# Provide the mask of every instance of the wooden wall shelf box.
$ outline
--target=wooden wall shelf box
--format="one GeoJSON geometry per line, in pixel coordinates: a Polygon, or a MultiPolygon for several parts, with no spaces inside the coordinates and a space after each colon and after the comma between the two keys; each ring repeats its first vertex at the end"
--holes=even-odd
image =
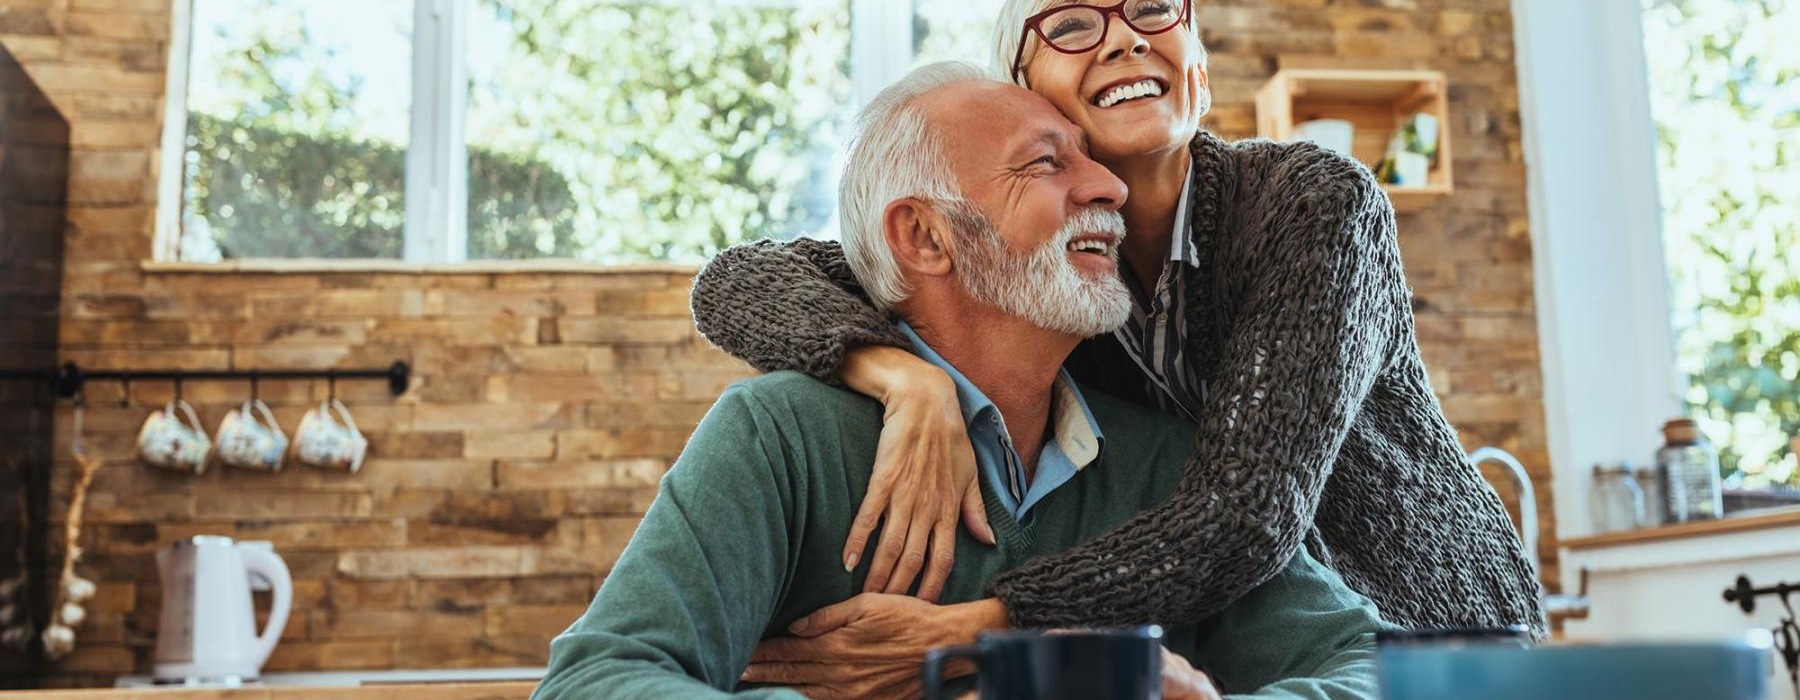
{"type": "Polygon", "coordinates": [[[1344,119],[1354,124],[1353,156],[1373,168],[1379,163],[1396,128],[1404,119],[1421,112],[1435,115],[1439,122],[1438,159],[1426,185],[1418,187],[1385,186],[1398,211],[1413,211],[1437,202],[1453,193],[1451,122],[1448,115],[1446,78],[1442,72],[1413,70],[1393,71],[1310,69],[1285,69],[1277,73],[1257,94],[1258,135],[1280,141],[1292,139],[1294,125],[1318,119],[1344,119]]]}

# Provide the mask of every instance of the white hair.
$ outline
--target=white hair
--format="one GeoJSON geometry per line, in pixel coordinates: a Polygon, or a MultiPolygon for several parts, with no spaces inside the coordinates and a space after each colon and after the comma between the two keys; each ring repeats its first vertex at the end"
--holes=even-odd
{"type": "MultiPolygon", "coordinates": [[[[1005,0],[996,20],[993,39],[993,69],[1004,80],[1029,88],[1024,69],[1029,65],[1042,45],[1042,41],[1034,41],[1027,44],[1019,61],[1019,70],[1016,75],[1011,73],[1012,62],[1021,42],[1027,40],[1024,24],[1026,19],[1053,6],[1068,4],[1073,0],[1005,0]]],[[[1200,50],[1200,66],[1206,68],[1208,61],[1208,54],[1203,43],[1199,42],[1197,30],[1190,29],[1200,50]]],[[[1190,27],[1194,26],[1196,9],[1192,6],[1193,0],[1176,0],[1189,3],[1189,17],[1190,27]]]]}
{"type": "Polygon", "coordinates": [[[839,193],[842,242],[848,264],[876,308],[887,310],[903,301],[910,290],[882,233],[884,212],[891,202],[910,197],[947,201],[959,201],[962,196],[945,157],[940,139],[915,104],[920,98],[940,88],[963,82],[995,80],[993,76],[976,66],[958,62],[938,62],[919,67],[880,92],[855,118],[839,193]]]}

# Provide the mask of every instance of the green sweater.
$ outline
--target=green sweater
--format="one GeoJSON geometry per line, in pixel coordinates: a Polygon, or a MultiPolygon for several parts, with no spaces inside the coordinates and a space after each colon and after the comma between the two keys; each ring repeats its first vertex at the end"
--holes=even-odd
{"type": "MultiPolygon", "coordinates": [[[[845,573],[839,559],[854,513],[866,490],[882,424],[882,407],[872,399],[790,372],[776,372],[737,383],[725,392],[700,424],[589,610],[552,643],[548,671],[532,698],[702,698],[730,696],[760,639],[784,635],[787,624],[819,608],[851,598],[860,591],[868,564],[845,573]]],[[[1167,629],[1165,645],[1208,671],[1222,691],[1257,698],[1374,698],[1373,633],[1382,626],[1372,605],[1302,550],[1283,572],[1200,625],[1167,629]]],[[[940,602],[951,603],[982,599],[988,579],[1029,559],[1070,548],[1165,500],[1191,452],[1191,425],[1111,397],[1084,392],[1106,441],[1101,457],[1039,503],[1026,526],[1016,522],[997,504],[987,483],[981,484],[999,544],[990,548],[959,530],[956,561],[940,602]]],[[[737,697],[800,698],[789,689],[743,689],[737,697]]]]}

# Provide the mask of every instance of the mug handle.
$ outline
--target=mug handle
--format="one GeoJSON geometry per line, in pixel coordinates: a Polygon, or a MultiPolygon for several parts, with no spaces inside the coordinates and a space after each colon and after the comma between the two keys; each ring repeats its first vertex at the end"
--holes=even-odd
{"type": "Polygon", "coordinates": [[[184,401],[177,399],[171,401],[166,408],[166,412],[179,420],[175,413],[175,409],[179,408],[182,414],[186,415],[187,421],[187,425],[192,429],[204,435],[205,430],[191,405],[184,401]]]}
{"type": "Polygon", "coordinates": [[[350,414],[346,406],[341,402],[334,398],[328,400],[326,404],[332,413],[339,417],[345,426],[349,428],[352,433],[361,437],[361,433],[350,414]]]}
{"type": "Polygon", "coordinates": [[[247,402],[247,404],[254,407],[261,416],[264,421],[265,425],[273,431],[280,432],[280,427],[267,404],[259,399],[253,399],[247,402]]]}
{"type": "Polygon", "coordinates": [[[945,663],[950,660],[958,658],[968,658],[976,664],[978,673],[985,656],[985,650],[979,645],[930,649],[927,653],[924,663],[923,684],[926,700],[943,700],[944,696],[942,671],[945,663]]]}

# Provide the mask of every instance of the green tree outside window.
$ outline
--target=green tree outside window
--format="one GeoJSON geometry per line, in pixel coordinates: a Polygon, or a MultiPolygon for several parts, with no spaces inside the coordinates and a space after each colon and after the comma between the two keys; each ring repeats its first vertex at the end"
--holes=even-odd
{"type": "Polygon", "coordinates": [[[1653,109],[1659,132],[1659,170],[1667,261],[1673,284],[1678,366],[1690,379],[1687,407],[1721,449],[1726,475],[1745,487],[1800,484],[1792,458],[1782,459],[1789,437],[1800,432],[1800,41],[1800,3],[1792,0],[1645,0],[1645,33],[1653,109]]]}

